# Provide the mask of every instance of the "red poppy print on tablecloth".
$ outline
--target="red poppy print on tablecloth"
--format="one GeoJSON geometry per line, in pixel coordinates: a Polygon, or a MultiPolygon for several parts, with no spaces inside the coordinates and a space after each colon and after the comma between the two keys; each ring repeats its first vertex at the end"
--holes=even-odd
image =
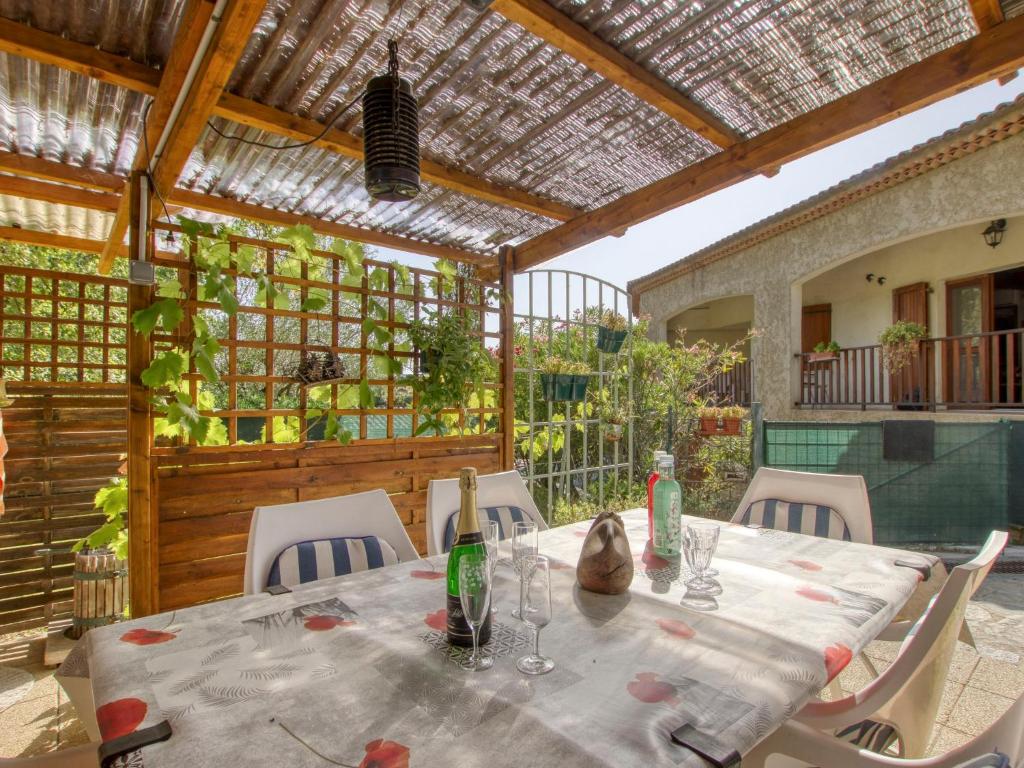
{"type": "Polygon", "coordinates": [[[839,602],[831,593],[811,587],[805,586],[796,590],[797,594],[807,599],[819,602],[830,602],[836,604],[839,602]]]}
{"type": "Polygon", "coordinates": [[[446,574],[439,571],[417,570],[410,571],[410,576],[413,578],[425,580],[438,580],[446,578],[446,574]]]}
{"type": "Polygon", "coordinates": [[[793,560],[789,560],[789,563],[803,570],[816,572],[822,570],[822,566],[811,561],[795,559],[793,560]]]}
{"type": "Polygon", "coordinates": [[[837,643],[825,649],[824,654],[824,658],[827,675],[827,682],[831,682],[849,663],[852,659],[852,649],[841,643],[837,643]]]}
{"type": "Polygon", "coordinates": [[[351,626],[355,624],[355,621],[347,620],[337,616],[325,615],[317,615],[307,618],[304,622],[304,626],[307,630],[314,631],[327,631],[338,627],[351,626]]]}
{"type": "Polygon", "coordinates": [[[366,754],[358,768],[408,768],[410,751],[407,747],[396,742],[379,739],[366,744],[366,754]]]}
{"type": "Polygon", "coordinates": [[[447,630],[447,613],[446,609],[442,609],[426,615],[424,619],[425,623],[433,629],[439,631],[443,632],[447,630]]]}
{"type": "Polygon", "coordinates": [[[176,633],[141,628],[137,628],[127,632],[120,637],[120,641],[142,646],[158,644],[170,641],[177,637],[176,633]]]}
{"type": "Polygon", "coordinates": [[[682,621],[674,619],[663,618],[657,620],[657,624],[662,630],[671,635],[684,639],[690,639],[694,637],[696,633],[689,625],[682,621]]]}
{"type": "Polygon", "coordinates": [[[635,698],[644,703],[665,703],[675,704],[679,703],[676,687],[670,683],[658,680],[658,675],[654,673],[637,673],[634,680],[627,684],[627,691],[635,698]]]}
{"type": "Polygon", "coordinates": [[[134,732],[144,719],[148,708],[145,702],[137,698],[125,698],[110,702],[99,707],[96,711],[97,721],[103,741],[108,741],[134,732]]]}

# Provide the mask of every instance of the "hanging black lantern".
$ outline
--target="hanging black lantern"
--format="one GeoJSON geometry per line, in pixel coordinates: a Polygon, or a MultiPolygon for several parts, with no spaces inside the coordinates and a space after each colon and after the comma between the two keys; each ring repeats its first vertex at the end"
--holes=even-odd
{"type": "Polygon", "coordinates": [[[388,42],[389,58],[388,74],[371,79],[363,97],[363,130],[365,182],[367,191],[374,200],[397,202],[412,200],[420,191],[418,131],[418,106],[410,83],[398,75],[397,45],[393,40],[388,42]]]}
{"type": "Polygon", "coordinates": [[[1007,223],[1005,219],[992,220],[990,224],[982,233],[987,245],[994,248],[1001,244],[1006,229],[1007,223]]]}

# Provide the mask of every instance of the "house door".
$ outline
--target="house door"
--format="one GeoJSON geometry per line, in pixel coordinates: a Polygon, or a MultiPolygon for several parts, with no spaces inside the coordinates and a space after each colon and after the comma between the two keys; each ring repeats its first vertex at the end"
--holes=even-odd
{"type": "MultiPolygon", "coordinates": [[[[926,404],[931,403],[934,390],[934,352],[931,345],[923,345],[918,353],[904,369],[891,377],[890,384],[891,401],[895,403],[926,404]]],[[[917,323],[930,330],[928,302],[928,282],[920,282],[894,289],[892,293],[893,301],[893,321],[904,321],[917,323]]]]}
{"type": "Polygon", "coordinates": [[[946,401],[953,406],[960,406],[987,403],[990,399],[990,345],[986,343],[986,337],[977,335],[991,331],[993,314],[992,301],[993,287],[992,274],[961,280],[948,282],[946,291],[947,321],[946,336],[955,337],[944,342],[943,354],[947,392],[946,401]]]}
{"type": "Polygon", "coordinates": [[[820,304],[805,306],[802,309],[801,351],[805,353],[812,352],[817,344],[822,343],[827,344],[832,340],[831,331],[831,304],[820,304]]]}

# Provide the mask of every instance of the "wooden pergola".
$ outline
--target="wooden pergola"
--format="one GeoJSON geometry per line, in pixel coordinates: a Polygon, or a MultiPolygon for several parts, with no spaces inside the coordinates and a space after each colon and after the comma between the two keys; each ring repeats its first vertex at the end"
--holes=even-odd
{"type": "MultiPolygon", "coordinates": [[[[388,6],[345,0],[171,0],[97,8],[76,1],[34,3],[20,18],[0,18],[0,52],[7,82],[0,85],[0,195],[95,211],[110,221],[104,241],[69,231],[41,231],[0,221],[0,239],[96,253],[98,271],[106,274],[119,256],[140,257],[149,238],[129,226],[140,172],[149,171],[155,196],[148,206],[158,227],[164,201],[171,209],[282,225],[306,224],[320,234],[466,263],[503,290],[500,339],[511,328],[511,276],[750,177],[775,174],[781,165],[980,83],[1013,77],[1024,64],[1024,17],[1006,18],[999,0],[839,2],[832,0],[748,0],[683,4],[667,0],[640,4],[622,0],[494,0],[482,9],[457,1],[396,0],[388,6]],[[343,109],[384,66],[389,36],[400,43],[403,70],[420,101],[422,192],[414,202],[375,204],[362,189],[362,145],[358,114],[343,109]]],[[[128,345],[133,607],[138,615],[190,602],[182,588],[189,578],[216,584],[193,598],[208,599],[235,589],[240,520],[218,522],[222,545],[205,560],[175,560],[177,592],[160,593],[161,529],[183,523],[161,517],[151,491],[161,471],[180,490],[190,457],[174,467],[154,457],[147,395],[136,379],[150,351],[128,345]]],[[[504,343],[500,434],[468,440],[471,451],[487,444],[496,466],[512,466],[512,346],[504,343]]],[[[450,471],[448,463],[390,435],[375,460],[420,463],[407,492],[418,495],[431,471],[450,471]]],[[[128,310],[148,305],[151,288],[131,286],[128,310]]],[[[353,450],[334,449],[319,465],[353,463],[353,450]]],[[[316,477],[295,457],[296,485],[316,477]]],[[[225,451],[231,461],[275,461],[268,449],[259,459],[225,451]]]]}

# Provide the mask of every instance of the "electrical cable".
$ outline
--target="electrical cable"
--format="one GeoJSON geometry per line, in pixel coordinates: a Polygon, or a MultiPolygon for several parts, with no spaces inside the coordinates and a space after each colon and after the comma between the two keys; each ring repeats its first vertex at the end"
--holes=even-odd
{"type": "Polygon", "coordinates": [[[319,141],[333,128],[334,124],[358,102],[364,94],[364,90],[348,103],[323,129],[318,135],[304,142],[280,145],[247,139],[237,134],[227,134],[217,128],[211,120],[207,120],[207,126],[215,133],[222,138],[253,146],[276,150],[287,150],[301,148],[312,145],[319,141]]]}

